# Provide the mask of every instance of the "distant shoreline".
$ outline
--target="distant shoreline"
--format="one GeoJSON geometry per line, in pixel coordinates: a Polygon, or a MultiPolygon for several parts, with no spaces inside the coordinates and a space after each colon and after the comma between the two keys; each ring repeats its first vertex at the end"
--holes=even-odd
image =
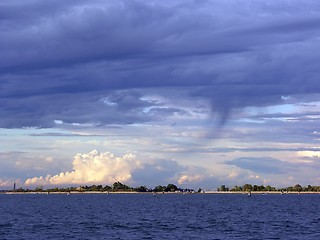
{"type": "MultiPolygon", "coordinates": [[[[320,194],[320,192],[311,192],[313,191],[307,192],[301,192],[293,191],[289,192],[273,191],[267,192],[269,191],[251,191],[250,193],[256,195],[260,195],[277,194],[283,195],[290,194],[298,194],[296,195],[303,194],[320,194]]],[[[248,195],[249,193],[249,192],[238,191],[232,192],[234,191],[208,191],[204,193],[207,194],[244,194],[248,195]]]]}
{"type": "MultiPolygon", "coordinates": [[[[200,193],[195,192],[195,193],[172,192],[137,192],[131,191],[133,192],[125,191],[111,192],[91,191],[87,191],[81,192],[77,191],[63,192],[33,192],[35,191],[27,192],[17,192],[10,191],[6,192],[1,192],[0,194],[11,195],[22,195],[27,194],[38,195],[36,194],[45,195],[51,195],[55,194],[66,195],[74,194],[72,195],[79,194],[106,194],[104,195],[113,194],[143,194],[156,195],[171,194],[184,195],[188,195],[193,194],[191,195],[211,194],[238,194],[247,195],[250,193],[248,192],[238,191],[232,192],[234,191],[207,191],[200,193]]],[[[276,194],[280,195],[295,194],[297,195],[302,194],[316,194],[314,195],[320,194],[320,192],[299,192],[295,191],[289,192],[285,192],[273,191],[269,192],[263,191],[259,192],[257,191],[255,192],[251,192],[251,195],[261,195],[276,194]]]]}

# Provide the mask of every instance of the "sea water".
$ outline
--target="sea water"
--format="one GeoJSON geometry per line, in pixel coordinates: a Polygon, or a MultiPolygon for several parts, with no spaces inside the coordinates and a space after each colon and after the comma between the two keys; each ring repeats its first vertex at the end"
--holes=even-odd
{"type": "Polygon", "coordinates": [[[276,194],[260,195],[254,194],[250,197],[242,194],[159,194],[155,196],[151,194],[51,194],[47,195],[41,194],[16,194],[12,195],[0,194],[0,239],[309,239],[320,239],[320,194],[280,195],[276,194]]]}

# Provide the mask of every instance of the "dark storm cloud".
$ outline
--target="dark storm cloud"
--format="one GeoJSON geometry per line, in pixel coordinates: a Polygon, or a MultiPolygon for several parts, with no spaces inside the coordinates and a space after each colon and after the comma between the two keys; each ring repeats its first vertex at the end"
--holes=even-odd
{"type": "Polygon", "coordinates": [[[222,125],[229,117],[232,110],[248,106],[267,106],[283,102],[282,96],[298,95],[303,96],[320,93],[318,62],[320,58],[318,52],[319,41],[320,5],[318,1],[299,2],[275,1],[266,3],[261,1],[143,1],[66,1],[44,1],[35,0],[26,2],[16,1],[0,1],[0,127],[8,128],[21,127],[54,127],[57,120],[70,124],[90,124],[97,125],[138,123],[163,119],[173,114],[186,114],[182,106],[168,107],[159,102],[143,99],[147,94],[158,94],[172,102],[184,98],[191,106],[194,98],[201,99],[210,103],[213,112],[218,113],[222,125]]]}
{"type": "Polygon", "coordinates": [[[142,111],[143,107],[151,105],[146,101],[139,99],[135,92],[130,91],[125,93],[115,94],[118,96],[110,103],[106,102],[98,97],[77,93],[73,95],[59,94],[23,98],[22,102],[20,98],[5,99],[1,102],[3,107],[0,109],[2,126],[7,128],[25,126],[34,126],[42,128],[52,127],[58,122],[69,124],[89,124],[93,125],[120,124],[130,124],[152,120],[152,116],[149,116],[142,111]]]}

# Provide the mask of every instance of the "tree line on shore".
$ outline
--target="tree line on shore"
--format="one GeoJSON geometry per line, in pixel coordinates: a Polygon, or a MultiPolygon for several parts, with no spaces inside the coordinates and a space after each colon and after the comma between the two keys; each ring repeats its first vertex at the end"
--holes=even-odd
{"type": "Polygon", "coordinates": [[[243,191],[245,192],[252,191],[256,192],[263,191],[274,192],[279,191],[284,192],[320,192],[320,186],[313,186],[309,185],[305,186],[302,186],[299,184],[285,188],[276,188],[269,185],[266,186],[262,185],[257,185],[245,184],[241,186],[235,186],[231,188],[230,188],[225,185],[221,185],[217,190],[218,191],[224,191],[239,192],[243,191]]]}
{"type": "MultiPolygon", "coordinates": [[[[148,188],[145,186],[131,187],[118,181],[113,183],[113,185],[97,185],[73,187],[62,187],[48,188],[46,189],[41,186],[37,187],[34,189],[27,189],[21,188],[9,190],[9,192],[13,191],[18,192],[70,192],[74,191],[83,192],[192,192],[192,193],[196,192],[200,193],[204,191],[200,188],[196,191],[192,189],[186,188],[181,188],[171,183],[166,186],[160,185],[153,188],[148,188]]],[[[302,186],[299,184],[285,188],[276,188],[272,186],[268,185],[267,186],[261,185],[245,184],[241,186],[235,186],[230,188],[225,185],[221,185],[221,186],[217,188],[217,191],[222,192],[267,192],[265,191],[272,192],[307,192],[320,192],[320,186],[310,186],[312,185],[302,186]]]]}
{"type": "MultiPolygon", "coordinates": [[[[74,191],[83,192],[139,192],[194,192],[194,190],[193,189],[185,188],[180,188],[175,185],[171,183],[166,186],[159,185],[152,189],[153,188],[147,188],[146,186],[132,187],[129,186],[122,183],[118,181],[118,182],[113,183],[113,185],[104,185],[106,186],[100,185],[83,186],[75,187],[62,187],[48,188],[46,189],[41,186],[34,189],[28,189],[20,188],[11,190],[9,191],[22,192],[70,192],[74,191]]],[[[203,189],[197,189],[200,193],[203,189]]]]}

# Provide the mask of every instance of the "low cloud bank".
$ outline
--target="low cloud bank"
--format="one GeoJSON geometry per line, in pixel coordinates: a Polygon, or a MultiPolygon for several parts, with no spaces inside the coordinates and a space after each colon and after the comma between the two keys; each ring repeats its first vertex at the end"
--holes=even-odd
{"type": "Polygon", "coordinates": [[[0,179],[0,187],[5,187],[5,188],[9,187],[13,187],[14,183],[14,181],[12,180],[4,179],[0,179]]]}
{"type": "Polygon", "coordinates": [[[20,188],[21,182],[21,180],[16,178],[7,178],[4,177],[0,178],[0,190],[13,190],[15,187],[16,189],[20,188]]]}

